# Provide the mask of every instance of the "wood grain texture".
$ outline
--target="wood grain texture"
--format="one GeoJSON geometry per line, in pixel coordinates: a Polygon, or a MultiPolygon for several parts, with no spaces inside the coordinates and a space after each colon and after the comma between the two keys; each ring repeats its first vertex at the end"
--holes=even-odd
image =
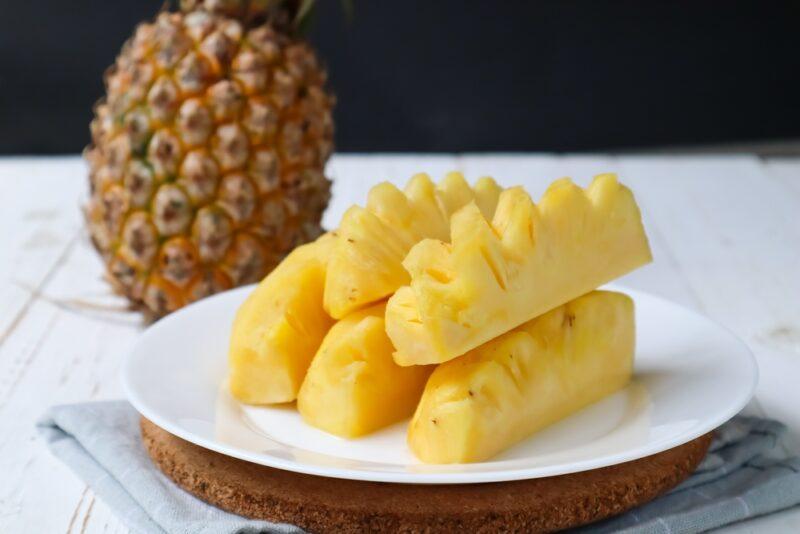
{"type": "MultiPolygon", "coordinates": [[[[487,173],[505,185],[524,184],[537,198],[552,179],[569,174],[585,185],[596,172],[617,171],[623,182],[631,185],[641,203],[656,262],[625,277],[620,283],[667,297],[710,316],[744,339],[759,360],[762,377],[752,411],[789,421],[794,438],[800,437],[800,389],[795,385],[800,372],[800,215],[800,159],[767,161],[745,156],[686,157],[523,155],[488,155],[336,155],[331,164],[335,195],[323,222],[332,227],[350,203],[364,201],[369,186],[386,179],[402,185],[414,172],[427,171],[436,179],[449,169],[463,170],[470,182],[487,173]]],[[[0,372],[0,532],[127,532],[122,522],[66,468],[48,454],[32,424],[52,404],[122,397],[118,375],[122,357],[142,327],[139,317],[126,311],[126,302],[112,295],[102,279],[102,266],[83,231],[79,207],[86,190],[85,168],[79,158],[0,158],[0,192],[6,200],[0,218],[0,372]]],[[[783,532],[800,530],[800,509],[730,527],[733,532],[783,532]]],[[[799,440],[789,444],[800,453],[799,440]]]]}

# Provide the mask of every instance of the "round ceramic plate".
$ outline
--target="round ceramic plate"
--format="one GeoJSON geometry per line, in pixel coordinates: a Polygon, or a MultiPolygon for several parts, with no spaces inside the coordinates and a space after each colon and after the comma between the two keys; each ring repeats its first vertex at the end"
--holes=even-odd
{"type": "Polygon", "coordinates": [[[636,302],[637,344],[634,379],[628,387],[517,444],[491,460],[481,463],[450,465],[428,465],[418,462],[406,446],[406,421],[354,441],[335,437],[305,424],[293,406],[249,407],[232,400],[225,386],[228,338],[235,311],[251,290],[252,286],[223,293],[186,307],[151,326],[141,336],[123,366],[123,382],[129,400],[140,413],[170,433],[201,446],[240,459],[272,467],[321,476],[398,483],[471,483],[505,481],[558,475],[603,467],[648,456],[687,442],[721,425],[743,408],[752,396],[757,380],[757,367],[747,347],[730,333],[703,316],[655,296],[636,291],[626,291],[636,302]]]}

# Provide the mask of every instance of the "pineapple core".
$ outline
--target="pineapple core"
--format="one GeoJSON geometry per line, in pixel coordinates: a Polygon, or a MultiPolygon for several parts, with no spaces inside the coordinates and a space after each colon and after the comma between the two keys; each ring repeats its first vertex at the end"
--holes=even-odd
{"type": "Polygon", "coordinates": [[[433,239],[422,240],[412,248],[403,263],[410,276],[410,283],[398,289],[388,302],[386,316],[386,331],[396,349],[394,360],[403,366],[447,362],[560,305],[651,261],[651,255],[638,207],[629,189],[618,183],[615,174],[598,175],[585,191],[565,178],[552,183],[537,206],[520,187],[502,191],[491,222],[472,202],[456,212],[451,219],[451,243],[433,239]]]}
{"type": "Polygon", "coordinates": [[[469,352],[463,356],[438,366],[429,379],[408,431],[408,444],[417,457],[427,463],[459,463],[484,461],[547,426],[623,387],[631,378],[634,350],[634,309],[632,300],[622,293],[595,291],[567,303],[469,352]]]}
{"type": "Polygon", "coordinates": [[[298,395],[297,407],[306,422],[329,433],[350,438],[366,434],[406,418],[413,413],[433,366],[399,367],[392,359],[393,347],[385,333],[384,322],[385,302],[348,315],[331,328],[314,358],[298,395]]]}
{"type": "Polygon", "coordinates": [[[309,365],[320,344],[334,321],[323,311],[322,300],[327,260],[337,238],[326,233],[315,242],[297,248],[264,279],[238,310],[232,329],[229,352],[229,389],[237,400],[250,404],[284,403],[295,400],[309,365]]]}

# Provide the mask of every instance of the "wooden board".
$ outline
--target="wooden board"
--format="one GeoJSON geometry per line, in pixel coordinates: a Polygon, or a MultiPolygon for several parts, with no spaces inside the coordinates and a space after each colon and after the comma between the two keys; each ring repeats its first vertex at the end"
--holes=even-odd
{"type": "Polygon", "coordinates": [[[252,518],[293,524],[315,533],[337,532],[540,532],[571,528],[613,516],[649,501],[678,484],[692,473],[704,456],[711,442],[711,433],[673,449],[642,459],[600,469],[560,476],[510,482],[454,485],[418,485],[368,482],[320,477],[275,469],[232,458],[198,446],[170,434],[142,417],[141,424],[143,442],[155,464],[182,488],[203,500],[230,512],[252,518]]]}

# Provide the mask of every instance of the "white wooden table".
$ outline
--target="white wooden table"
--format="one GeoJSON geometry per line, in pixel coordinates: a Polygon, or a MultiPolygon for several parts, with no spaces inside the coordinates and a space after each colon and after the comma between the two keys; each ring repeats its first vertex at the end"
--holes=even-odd
{"type": "MultiPolygon", "coordinates": [[[[459,169],[472,181],[488,173],[504,184],[524,184],[537,199],[549,181],[568,174],[584,185],[594,173],[614,171],[634,190],[642,208],[656,261],[622,280],[628,286],[658,294],[705,313],[743,338],[757,355],[762,379],[750,410],[786,421],[791,427],[793,451],[800,452],[800,288],[800,159],[763,161],[749,156],[688,157],[507,155],[499,156],[371,156],[341,155],[330,164],[335,181],[334,199],[324,221],[331,228],[351,202],[363,202],[369,185],[388,179],[402,184],[412,173],[425,170],[438,179],[446,170],[459,169]]],[[[128,531],[76,476],[47,453],[34,428],[34,421],[52,404],[122,397],[118,373],[122,356],[142,327],[138,316],[126,311],[124,302],[111,294],[102,277],[102,266],[84,231],[79,208],[86,194],[85,168],[79,158],[0,158],[0,434],[0,532],[124,532],[128,531]]],[[[800,508],[726,529],[732,532],[800,532],[800,508]]]]}

